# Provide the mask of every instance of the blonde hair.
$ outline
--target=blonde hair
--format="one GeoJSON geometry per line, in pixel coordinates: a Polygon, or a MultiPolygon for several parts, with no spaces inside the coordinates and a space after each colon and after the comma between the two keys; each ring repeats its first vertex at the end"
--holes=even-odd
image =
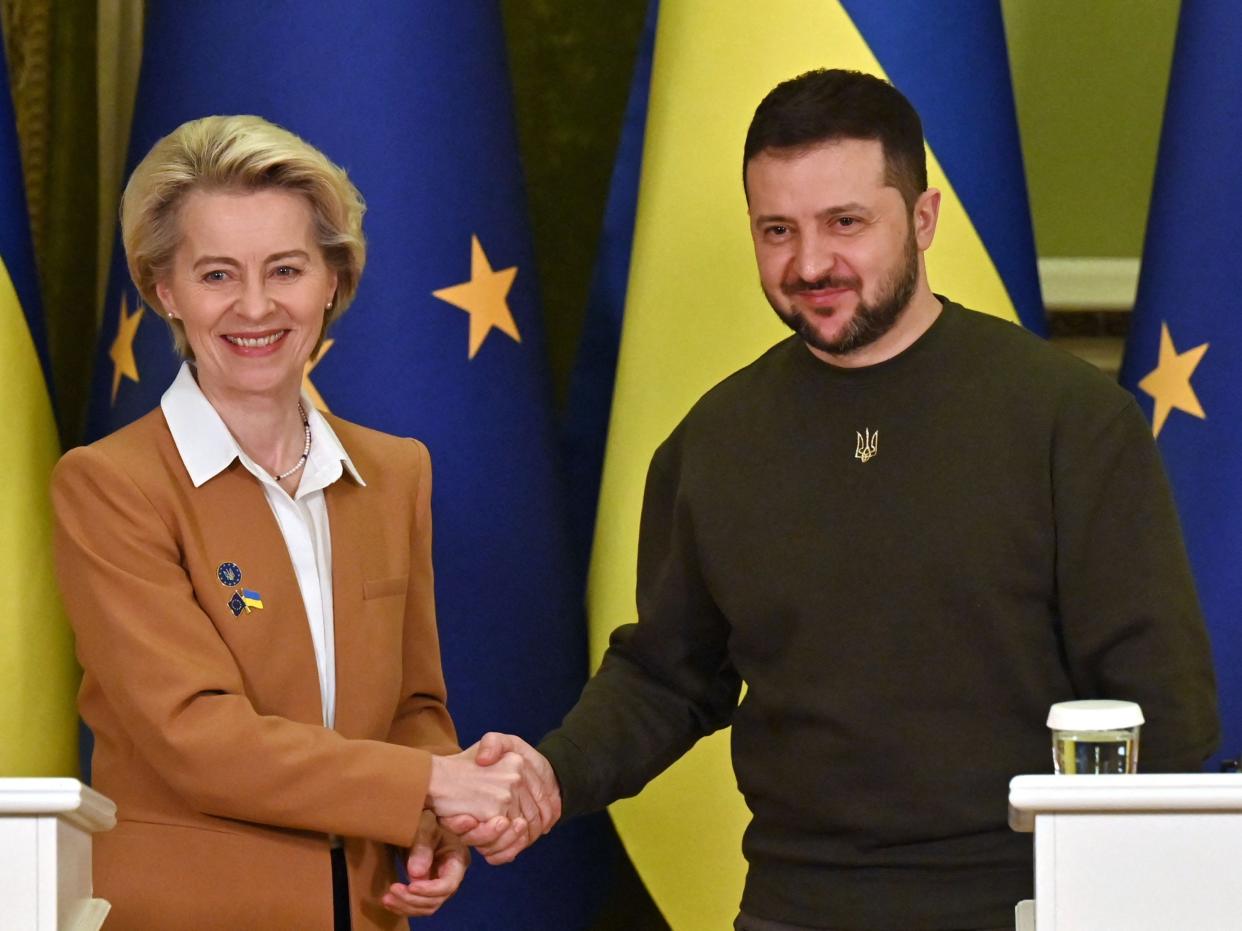
{"type": "Polygon", "coordinates": [[[177,350],[183,357],[193,358],[181,321],[169,319],[156,291],[156,283],[169,274],[181,234],[178,223],[179,206],[192,191],[247,191],[276,188],[302,194],[311,206],[315,237],[327,265],[337,276],[337,288],[325,317],[323,333],[348,307],[356,293],[365,261],[366,247],[361,228],[365,204],[345,171],[300,137],[256,115],[211,116],[184,123],[156,143],[131,174],[121,200],[121,233],[130,274],[142,297],[170,325],[177,350]]]}

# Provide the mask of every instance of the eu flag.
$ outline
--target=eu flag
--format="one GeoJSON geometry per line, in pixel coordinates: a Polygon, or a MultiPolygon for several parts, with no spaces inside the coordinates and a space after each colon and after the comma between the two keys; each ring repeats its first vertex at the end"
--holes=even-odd
{"type": "MultiPolygon", "coordinates": [[[[163,135],[185,120],[213,113],[255,113],[291,129],[345,167],[367,200],[368,263],[355,304],[334,327],[308,378],[312,390],[334,414],[392,433],[425,440],[434,462],[435,560],[440,631],[450,708],[464,742],[496,728],[536,739],[555,725],[580,690],[586,665],[579,585],[572,572],[541,325],[499,11],[494,3],[432,4],[385,0],[355,6],[273,0],[215,0],[201,3],[150,2],[129,161],[131,166],[163,135]]],[[[584,928],[599,884],[588,875],[601,860],[598,821],[563,826],[510,866],[494,870],[477,860],[457,897],[422,928],[584,928]]],[[[152,409],[177,371],[164,324],[139,304],[118,250],[114,258],[90,414],[91,436],[99,436],[152,409]]]]}
{"type": "Polygon", "coordinates": [[[1151,414],[1154,433],[1168,469],[1213,646],[1223,726],[1222,753],[1237,757],[1242,747],[1242,576],[1236,565],[1242,546],[1242,407],[1242,319],[1238,306],[1242,285],[1237,246],[1242,239],[1242,177],[1235,166],[1242,141],[1242,25],[1235,6],[1220,0],[1187,0],[1182,4],[1137,297],[1120,378],[1151,414]]]}
{"type": "MultiPolygon", "coordinates": [[[[747,126],[760,99],[779,82],[818,67],[859,70],[889,78],[921,112],[929,150],[929,181],[943,193],[935,242],[925,257],[935,290],[967,305],[1045,331],[1001,11],[995,0],[932,4],[908,0],[770,0],[761,4],[652,0],[650,34],[640,57],[612,190],[581,357],[575,373],[568,438],[579,518],[594,500],[594,463],[604,460],[588,590],[592,655],[597,663],[615,626],[634,621],[637,537],[644,476],[654,450],[704,391],[789,334],[775,319],[757,286],[740,169],[747,126]]],[[[727,927],[733,920],[744,873],[740,836],[748,818],[731,769],[727,733],[708,736],[637,796],[610,808],[619,833],[649,892],[673,928],[727,927]]]]}

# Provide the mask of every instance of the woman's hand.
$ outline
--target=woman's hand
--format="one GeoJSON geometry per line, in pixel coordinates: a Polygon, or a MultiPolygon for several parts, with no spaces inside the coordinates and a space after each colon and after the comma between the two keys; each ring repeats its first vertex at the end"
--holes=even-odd
{"type": "Polygon", "coordinates": [[[534,748],[517,736],[491,732],[472,748],[476,764],[487,767],[503,759],[505,755],[515,753],[523,759],[523,782],[519,796],[523,809],[523,817],[510,822],[502,817],[485,822],[467,815],[441,817],[441,824],[480,852],[489,864],[496,865],[510,862],[542,834],[546,834],[560,818],[562,810],[559,784],[550,763],[534,748]]]}
{"type": "Polygon", "coordinates": [[[476,761],[480,745],[476,744],[469,749],[450,756],[433,756],[426,804],[440,819],[466,814],[483,823],[500,816],[515,824],[520,820],[524,831],[529,820],[538,818],[538,808],[531,797],[526,776],[527,763],[519,753],[507,752],[490,765],[479,765],[476,761]]]}
{"type": "Polygon", "coordinates": [[[440,827],[433,812],[424,810],[417,835],[409,853],[407,861],[408,884],[394,883],[380,901],[387,910],[404,917],[428,916],[438,910],[458,889],[463,879],[470,860],[469,850],[459,838],[440,827]]]}

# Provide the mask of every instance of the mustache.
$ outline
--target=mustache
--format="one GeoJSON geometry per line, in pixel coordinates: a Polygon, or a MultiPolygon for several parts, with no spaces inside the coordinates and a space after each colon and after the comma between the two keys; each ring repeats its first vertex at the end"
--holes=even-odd
{"type": "Polygon", "coordinates": [[[800,278],[782,283],[782,291],[787,295],[794,295],[802,292],[829,289],[849,289],[858,290],[861,286],[861,280],[854,276],[834,276],[830,275],[810,281],[800,278]]]}

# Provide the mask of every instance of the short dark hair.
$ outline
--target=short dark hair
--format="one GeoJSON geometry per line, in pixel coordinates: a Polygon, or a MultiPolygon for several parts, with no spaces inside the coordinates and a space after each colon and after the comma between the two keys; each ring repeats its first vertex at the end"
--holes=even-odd
{"type": "Polygon", "coordinates": [[[885,183],[898,189],[910,210],[927,185],[926,159],[921,121],[911,103],[889,82],[865,73],[839,69],[817,69],[778,84],[759,104],[749,127],[744,147],[743,180],[750,161],[766,149],[795,150],[843,139],[879,140],[885,155],[885,183]]]}

